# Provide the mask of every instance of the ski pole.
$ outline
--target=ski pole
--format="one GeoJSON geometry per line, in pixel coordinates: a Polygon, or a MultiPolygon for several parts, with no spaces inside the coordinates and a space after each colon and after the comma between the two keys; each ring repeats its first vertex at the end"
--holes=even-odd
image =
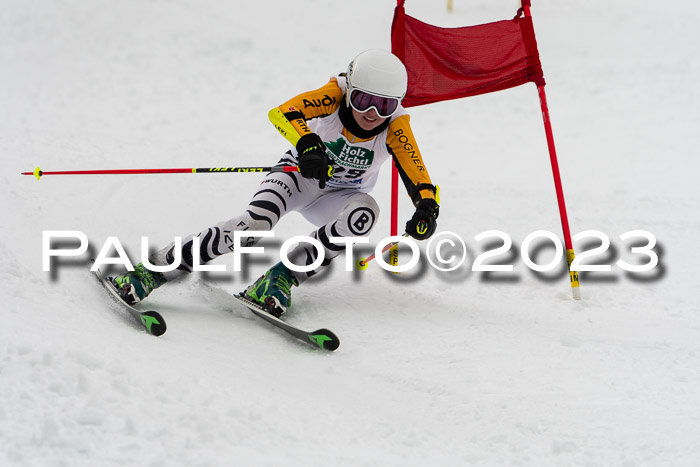
{"type": "MultiPolygon", "coordinates": [[[[374,253],[367,258],[362,258],[356,261],[356,265],[359,270],[366,270],[369,264],[376,256],[376,253],[374,253]]],[[[399,242],[391,242],[385,246],[382,250],[382,254],[398,243],[399,242]]],[[[402,234],[404,237],[408,235],[407,233],[402,234]]]]}
{"type": "MultiPolygon", "coordinates": [[[[90,175],[113,174],[151,174],[194,173],[232,173],[255,172],[299,172],[298,166],[277,166],[275,167],[238,167],[216,168],[194,168],[156,169],[127,169],[105,170],[90,170],[58,171],[44,172],[38,167],[32,172],[22,172],[21,175],[34,175],[38,180],[44,175],[90,175]]],[[[301,137],[278,108],[274,108],[268,114],[270,119],[278,131],[290,142],[295,145],[301,137]]],[[[328,165],[328,178],[332,177],[336,168],[332,165],[328,165]]],[[[326,152],[332,156],[330,152],[326,147],[326,152]]]]}
{"type": "MultiPolygon", "coordinates": [[[[356,267],[360,270],[365,270],[368,266],[371,261],[375,259],[377,253],[374,253],[367,258],[362,258],[356,261],[356,267]]],[[[385,246],[382,250],[381,255],[387,251],[391,248],[400,242],[391,242],[385,246]]],[[[401,236],[408,237],[408,233],[405,233],[401,236]]]]}
{"type": "MultiPolygon", "coordinates": [[[[375,252],[367,258],[363,258],[359,259],[356,263],[356,267],[361,270],[367,269],[368,263],[377,257],[375,252]]],[[[399,244],[398,240],[397,242],[392,242],[386,245],[382,250],[381,254],[385,253],[388,250],[399,244]]],[[[427,225],[425,221],[420,221],[418,225],[418,229],[420,233],[424,233],[427,228],[427,225]]],[[[406,232],[401,237],[408,237],[410,233],[406,232]]]]}
{"type": "Polygon", "coordinates": [[[177,168],[137,169],[90,170],[58,171],[43,171],[38,167],[32,172],[23,172],[22,175],[33,175],[38,179],[44,175],[89,175],[112,174],[160,174],[183,173],[232,173],[255,172],[298,172],[298,166],[277,166],[275,167],[236,167],[214,168],[177,168]]]}

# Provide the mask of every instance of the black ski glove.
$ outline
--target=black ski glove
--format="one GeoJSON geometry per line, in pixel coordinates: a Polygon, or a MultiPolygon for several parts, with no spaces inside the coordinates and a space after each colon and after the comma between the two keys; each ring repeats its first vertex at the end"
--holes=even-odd
{"type": "Polygon", "coordinates": [[[314,133],[303,135],[296,144],[298,155],[298,163],[299,171],[304,178],[310,178],[319,180],[319,188],[325,188],[326,182],[332,175],[330,167],[331,161],[325,152],[325,145],[319,136],[314,133]]]}
{"type": "Polygon", "coordinates": [[[406,232],[412,237],[418,240],[424,240],[432,236],[436,229],[437,225],[436,220],[439,214],[439,206],[434,199],[425,198],[420,201],[416,204],[416,210],[413,216],[406,224],[406,232]]]}

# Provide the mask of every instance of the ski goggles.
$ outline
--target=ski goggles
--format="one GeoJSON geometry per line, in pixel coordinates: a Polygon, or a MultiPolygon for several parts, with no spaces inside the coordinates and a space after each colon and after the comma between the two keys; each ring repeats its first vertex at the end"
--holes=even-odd
{"type": "Polygon", "coordinates": [[[401,100],[401,98],[377,96],[358,89],[353,89],[350,94],[350,104],[353,109],[361,113],[366,112],[373,108],[381,118],[387,118],[393,115],[397,110],[401,100]]]}

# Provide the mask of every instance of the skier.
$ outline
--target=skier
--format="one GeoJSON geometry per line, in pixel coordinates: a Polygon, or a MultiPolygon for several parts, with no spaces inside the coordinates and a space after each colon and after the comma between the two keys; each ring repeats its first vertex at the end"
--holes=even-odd
{"type": "MultiPolygon", "coordinates": [[[[199,255],[199,265],[233,250],[231,231],[270,231],[287,212],[297,211],[319,228],[310,235],[324,246],[325,259],[319,268],[303,273],[290,271],[282,262],[275,265],[245,291],[247,298],[262,305],[274,316],[280,317],[291,304],[291,285],[297,286],[329,264],[345,247],[329,241],[329,237],[367,237],[379,216],[379,206],[369,194],[376,182],[380,167],[389,157],[393,158],[416,211],[406,225],[406,232],[416,240],[428,239],[434,232],[439,211],[435,187],[431,182],[409,124],[409,116],[401,104],[407,89],[407,73],[401,61],[388,51],[368,50],[359,54],[349,65],[346,72],[334,77],[323,87],[300,95],[279,106],[279,111],[300,135],[295,147],[287,151],[279,162],[280,166],[298,166],[299,172],[268,173],[246,209],[240,216],[222,222],[182,241],[180,266],[173,271],[162,273],[149,271],[141,262],[134,270],[112,279],[123,298],[131,304],[141,301],[163,284],[193,270],[193,255],[199,255]],[[193,237],[200,237],[199,251],[193,251],[193,237]]],[[[293,263],[311,265],[319,254],[312,245],[301,243],[287,255],[293,263]]],[[[148,259],[155,265],[172,264],[176,256],[174,242],[148,259]]],[[[244,246],[252,246],[258,239],[250,237],[244,246]]]]}

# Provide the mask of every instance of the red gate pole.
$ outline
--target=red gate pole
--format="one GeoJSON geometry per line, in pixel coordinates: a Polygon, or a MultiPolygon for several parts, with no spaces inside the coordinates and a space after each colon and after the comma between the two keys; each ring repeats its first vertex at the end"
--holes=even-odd
{"type": "MultiPolygon", "coordinates": [[[[391,175],[391,201],[390,236],[398,236],[398,207],[399,173],[395,163],[392,160],[391,175]]],[[[392,31],[394,26],[400,31],[397,37],[401,39],[401,44],[397,46],[395,52],[399,59],[405,63],[405,49],[404,38],[405,34],[404,27],[405,22],[403,6],[404,0],[397,0],[397,8],[400,7],[396,24],[392,26],[392,31]]],[[[390,248],[389,264],[393,266],[398,266],[398,244],[390,248]]],[[[392,50],[394,48],[392,43],[392,50]]]]}
{"type": "MultiPolygon", "coordinates": [[[[573,297],[576,299],[581,299],[578,275],[578,271],[571,271],[571,265],[575,257],[574,250],[572,244],[565,202],[558,163],[548,108],[544,84],[538,84],[537,88],[540,102],[552,169],[563,232],[573,297]]],[[[530,4],[530,0],[523,0],[522,5],[523,11],[526,17],[531,17],[530,4]]]]}
{"type": "MultiPolygon", "coordinates": [[[[396,165],[392,162],[391,191],[391,215],[390,236],[398,236],[398,203],[399,181],[399,174],[396,165]]],[[[398,243],[390,248],[390,255],[389,264],[393,266],[398,266],[398,243]]]]}

